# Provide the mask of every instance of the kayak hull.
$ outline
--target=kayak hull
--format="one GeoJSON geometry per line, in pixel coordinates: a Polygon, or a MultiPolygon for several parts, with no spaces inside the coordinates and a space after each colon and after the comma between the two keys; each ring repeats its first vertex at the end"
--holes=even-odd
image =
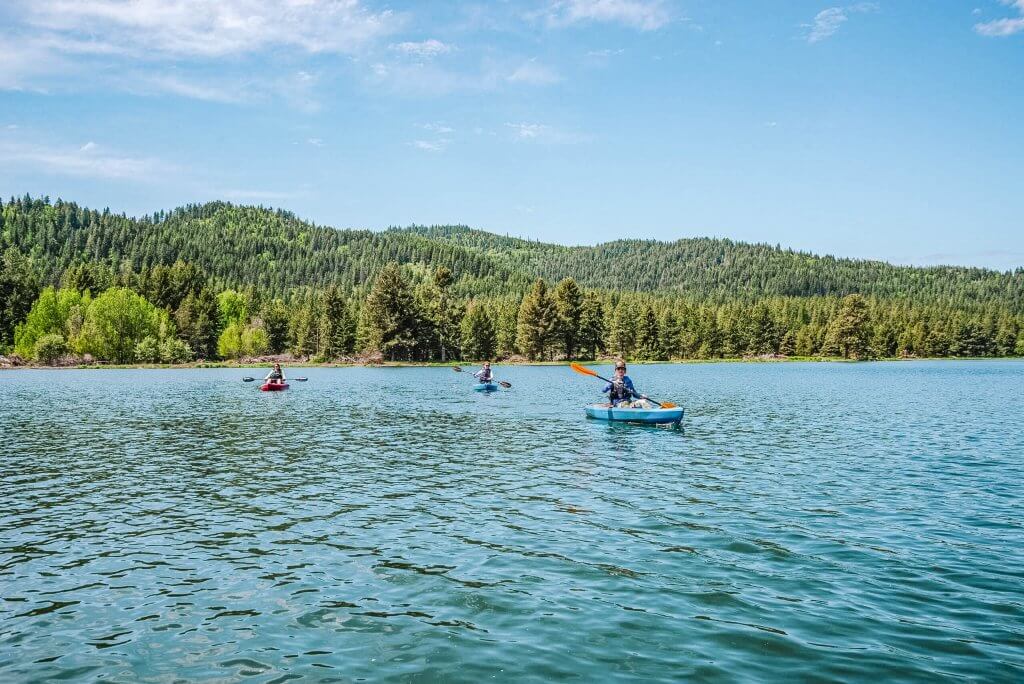
{"type": "Polygon", "coordinates": [[[267,382],[260,386],[260,391],[282,391],[288,389],[289,384],[285,382],[267,382]]]}
{"type": "Polygon", "coordinates": [[[490,392],[495,391],[499,389],[499,385],[495,383],[480,383],[474,387],[474,391],[483,392],[490,392]]]}
{"type": "Polygon", "coordinates": [[[685,411],[682,407],[645,409],[633,408],[616,408],[598,405],[586,406],[586,415],[590,418],[614,422],[624,422],[648,424],[680,424],[685,411]]]}

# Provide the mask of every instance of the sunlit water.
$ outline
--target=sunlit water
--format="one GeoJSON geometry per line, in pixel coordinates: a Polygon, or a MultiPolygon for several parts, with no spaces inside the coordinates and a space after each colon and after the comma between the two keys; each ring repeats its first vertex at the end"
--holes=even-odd
{"type": "Polygon", "coordinates": [[[586,421],[581,406],[599,395],[600,383],[556,367],[499,368],[514,389],[492,394],[470,392],[470,378],[447,369],[304,369],[309,381],[272,395],[240,380],[247,370],[21,371],[0,373],[0,680],[202,681],[513,680],[931,681],[947,678],[1013,682],[1024,678],[1024,362],[911,362],[868,364],[731,364],[633,367],[637,388],[687,407],[682,431],[586,421]]]}

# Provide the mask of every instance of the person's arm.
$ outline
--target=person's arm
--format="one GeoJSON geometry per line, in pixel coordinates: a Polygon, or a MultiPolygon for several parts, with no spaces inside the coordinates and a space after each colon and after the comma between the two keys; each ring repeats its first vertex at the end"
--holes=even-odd
{"type": "Polygon", "coordinates": [[[273,371],[272,369],[264,379],[265,381],[269,381],[270,380],[272,375],[273,375],[273,371]]]}
{"type": "Polygon", "coordinates": [[[472,376],[478,378],[482,376],[483,370],[478,370],[472,374],[472,376]]]}
{"type": "Polygon", "coordinates": [[[636,391],[631,379],[626,378],[625,382],[626,388],[630,391],[632,396],[641,399],[647,399],[646,395],[641,394],[636,391]]]}
{"type": "Polygon", "coordinates": [[[611,391],[613,384],[609,382],[602,391],[603,393],[607,393],[611,391]]]}

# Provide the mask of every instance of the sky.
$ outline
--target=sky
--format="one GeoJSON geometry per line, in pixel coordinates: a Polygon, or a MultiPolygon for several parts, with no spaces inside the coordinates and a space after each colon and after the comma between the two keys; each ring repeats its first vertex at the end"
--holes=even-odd
{"type": "Polygon", "coordinates": [[[382,2],[367,0],[3,0],[0,8],[0,196],[43,195],[136,216],[212,199],[280,207],[324,226],[377,229],[408,224],[455,224],[563,244],[590,244],[622,238],[677,239],[701,235],[767,243],[822,254],[922,265],[946,263],[1013,269],[1024,264],[1024,0],[830,2],[795,0],[531,0],[496,2],[382,2]]]}

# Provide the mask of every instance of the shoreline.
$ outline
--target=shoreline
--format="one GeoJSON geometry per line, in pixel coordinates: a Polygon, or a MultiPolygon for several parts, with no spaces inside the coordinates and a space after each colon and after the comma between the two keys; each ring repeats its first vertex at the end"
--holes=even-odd
{"type": "MultiPolygon", "coordinates": [[[[702,359],[683,359],[652,361],[628,361],[631,366],[750,363],[758,364],[777,363],[839,363],[848,364],[880,362],[927,361],[1007,361],[1024,359],[1020,356],[1001,357],[895,357],[861,360],[846,359],[839,357],[736,358],[702,359]]],[[[244,363],[228,362],[190,362],[183,364],[125,364],[101,363],[69,365],[49,365],[30,363],[14,366],[0,366],[0,371],[35,370],[117,370],[174,369],[179,370],[202,369],[264,369],[272,366],[273,362],[244,363]]],[[[287,368],[448,368],[456,366],[478,366],[481,361],[437,362],[419,362],[401,361],[374,363],[351,362],[347,363],[319,363],[295,361],[281,364],[287,368]]],[[[593,361],[518,361],[492,362],[493,367],[537,366],[566,367],[571,363],[596,366],[614,364],[614,359],[593,361]]]]}

